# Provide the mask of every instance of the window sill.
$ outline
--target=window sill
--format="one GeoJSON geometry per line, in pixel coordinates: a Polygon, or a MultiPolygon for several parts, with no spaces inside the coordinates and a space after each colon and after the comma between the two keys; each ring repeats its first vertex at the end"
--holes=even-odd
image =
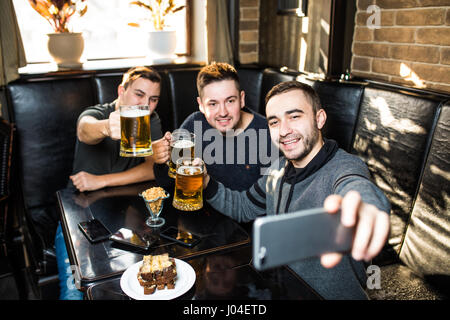
{"type": "Polygon", "coordinates": [[[83,62],[82,68],[74,69],[60,68],[54,63],[33,63],[19,69],[18,71],[22,78],[29,76],[44,75],[60,75],[67,74],[86,73],[102,71],[112,72],[130,68],[136,66],[150,66],[179,65],[193,64],[194,65],[204,65],[204,62],[194,62],[191,58],[183,56],[174,59],[154,60],[147,58],[128,58],[116,59],[94,60],[90,60],[83,62]]]}

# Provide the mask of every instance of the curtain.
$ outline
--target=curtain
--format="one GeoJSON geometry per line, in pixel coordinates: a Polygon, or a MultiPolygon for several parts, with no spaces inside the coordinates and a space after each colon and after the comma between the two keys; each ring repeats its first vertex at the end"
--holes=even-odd
{"type": "Polygon", "coordinates": [[[208,64],[214,61],[219,62],[225,62],[230,64],[234,64],[233,51],[230,33],[228,18],[227,0],[207,0],[207,15],[206,19],[207,35],[207,52],[208,64]]]}
{"type": "Polygon", "coordinates": [[[0,63],[0,86],[8,83],[18,78],[19,76],[17,69],[26,65],[26,59],[23,45],[12,0],[0,0],[0,52],[1,56],[0,63]]]}

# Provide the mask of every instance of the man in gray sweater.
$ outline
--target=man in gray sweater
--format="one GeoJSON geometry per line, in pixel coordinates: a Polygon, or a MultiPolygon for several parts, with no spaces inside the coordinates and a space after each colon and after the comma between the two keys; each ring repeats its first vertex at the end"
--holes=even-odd
{"type": "MultiPolygon", "coordinates": [[[[266,114],[272,141],[282,152],[284,156],[271,165],[269,172],[258,180],[249,190],[240,192],[230,190],[206,174],[204,180],[205,198],[214,208],[238,221],[250,221],[261,215],[274,215],[323,206],[331,215],[341,208],[341,223],[348,227],[356,226],[355,236],[351,253],[347,255],[332,253],[296,262],[289,265],[293,270],[325,299],[366,299],[365,286],[366,275],[363,260],[368,262],[380,252],[388,237],[390,204],[380,189],[370,181],[369,171],[363,161],[339,148],[335,141],[323,138],[321,130],[326,121],[326,113],[321,107],[318,95],[310,86],[291,80],[275,86],[266,96],[266,114]]],[[[317,233],[321,231],[318,225],[317,233]]]]}

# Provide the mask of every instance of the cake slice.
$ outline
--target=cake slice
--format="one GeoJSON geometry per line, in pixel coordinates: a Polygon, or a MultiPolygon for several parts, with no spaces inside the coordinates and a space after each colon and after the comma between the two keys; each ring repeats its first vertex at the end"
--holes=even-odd
{"type": "Polygon", "coordinates": [[[141,266],[137,275],[138,280],[141,286],[144,287],[144,294],[150,294],[154,293],[156,289],[161,290],[167,286],[168,289],[174,289],[175,285],[175,279],[177,274],[176,269],[176,264],[174,258],[169,258],[168,254],[167,254],[153,256],[153,255],[144,256],[142,266],[141,266]]]}

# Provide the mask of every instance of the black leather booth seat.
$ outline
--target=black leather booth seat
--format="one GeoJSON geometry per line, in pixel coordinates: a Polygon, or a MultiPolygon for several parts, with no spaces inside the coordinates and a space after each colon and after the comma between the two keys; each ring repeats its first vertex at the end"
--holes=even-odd
{"type": "MultiPolygon", "coordinates": [[[[325,136],[336,140],[342,148],[361,157],[367,164],[375,182],[385,193],[392,203],[390,239],[385,249],[373,263],[382,266],[382,289],[368,293],[375,298],[396,299],[430,297],[442,298],[441,287],[430,284],[430,279],[437,279],[444,284],[450,273],[449,173],[450,167],[448,134],[449,128],[449,105],[444,105],[450,96],[367,81],[363,82],[315,81],[299,74],[283,72],[277,69],[258,66],[239,66],[238,70],[242,88],[246,93],[246,106],[265,115],[264,99],[267,93],[274,85],[284,81],[296,79],[312,85],[317,91],[328,117],[327,123],[323,131],[325,136]],[[412,296],[399,291],[399,287],[390,287],[388,283],[417,284],[423,294],[412,296]]],[[[121,80],[122,70],[110,73],[81,73],[60,79],[31,77],[9,84],[6,89],[10,122],[15,123],[17,129],[15,143],[17,167],[21,187],[16,190],[23,198],[23,203],[15,203],[25,212],[29,222],[43,238],[43,247],[52,248],[52,228],[58,218],[55,212],[54,193],[65,186],[72,168],[76,121],[80,113],[88,106],[112,101],[117,95],[117,86],[121,80]]],[[[163,79],[160,102],[156,110],[161,117],[164,131],[171,131],[179,126],[189,114],[198,109],[197,100],[196,77],[200,67],[181,68],[172,66],[157,68],[163,79]]]]}
{"type": "Polygon", "coordinates": [[[39,81],[28,83],[13,83],[8,86],[9,97],[13,105],[14,122],[18,124],[16,145],[20,163],[19,170],[19,176],[22,181],[22,192],[26,207],[32,219],[39,234],[42,235],[46,247],[53,245],[54,233],[59,216],[54,207],[56,203],[55,191],[66,186],[68,177],[71,173],[76,135],[76,120],[85,107],[95,103],[95,97],[90,78],[82,77],[80,78],[59,80],[39,81]]]}

